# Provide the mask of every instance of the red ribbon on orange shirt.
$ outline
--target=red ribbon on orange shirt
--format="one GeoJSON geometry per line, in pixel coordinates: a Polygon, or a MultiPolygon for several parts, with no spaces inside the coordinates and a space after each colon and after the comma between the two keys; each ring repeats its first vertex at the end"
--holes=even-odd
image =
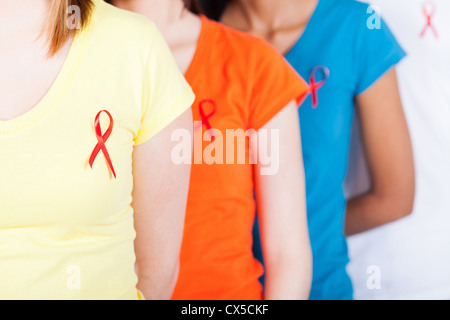
{"type": "MultiPolygon", "coordinates": [[[[215,141],[215,138],[213,133],[212,130],[213,129],[210,123],[209,119],[213,117],[215,114],[217,110],[217,106],[215,102],[213,100],[209,99],[204,99],[206,100],[202,100],[199,104],[199,111],[202,123],[201,125],[205,125],[211,137],[211,141],[215,141]],[[213,106],[213,110],[208,114],[207,115],[204,106],[206,104],[210,104],[213,106]]],[[[193,130],[196,130],[200,127],[198,126],[193,130]]]]}
{"type": "Polygon", "coordinates": [[[112,132],[114,123],[113,118],[110,113],[106,110],[102,110],[96,115],[94,124],[97,138],[98,142],[92,153],[90,158],[89,163],[92,169],[95,160],[100,151],[102,151],[107,163],[115,178],[117,178],[111,159],[105,144],[109,138],[112,132]],[[110,123],[108,128],[103,135],[100,123],[100,117],[102,113],[106,113],[110,119],[110,123]]]}
{"type": "Polygon", "coordinates": [[[436,11],[436,7],[434,3],[432,2],[428,2],[423,5],[423,12],[427,21],[427,23],[421,33],[421,37],[424,37],[428,29],[431,29],[436,38],[440,38],[439,37],[438,33],[435,27],[433,26],[432,21],[436,11]]]}
{"type": "Polygon", "coordinates": [[[309,92],[311,93],[312,99],[312,109],[316,109],[319,103],[318,95],[318,91],[325,83],[329,77],[330,73],[329,69],[327,67],[321,66],[316,66],[312,71],[310,75],[309,82],[309,87],[310,85],[309,92]],[[316,74],[318,71],[322,71],[324,76],[324,77],[321,81],[317,82],[316,79],[316,74]]]}

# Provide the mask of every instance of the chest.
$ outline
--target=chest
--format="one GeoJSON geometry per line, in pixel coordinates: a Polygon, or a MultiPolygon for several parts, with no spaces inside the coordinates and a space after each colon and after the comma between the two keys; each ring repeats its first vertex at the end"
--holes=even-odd
{"type": "Polygon", "coordinates": [[[249,93],[245,85],[239,85],[240,81],[241,73],[233,68],[227,68],[226,64],[217,74],[205,72],[209,79],[206,83],[203,78],[189,79],[197,98],[192,106],[194,123],[193,144],[194,149],[193,156],[191,195],[199,195],[205,192],[205,188],[221,192],[212,192],[217,199],[222,199],[225,195],[238,197],[251,193],[253,186],[253,178],[252,163],[250,159],[250,146],[249,139],[253,132],[249,127],[251,114],[249,93]],[[236,79],[235,81],[215,81],[218,77],[236,79]]]}
{"type": "Polygon", "coordinates": [[[334,52],[339,38],[330,37],[329,41],[325,43],[311,43],[299,42],[286,56],[288,61],[305,80],[309,87],[309,92],[302,102],[299,109],[303,148],[305,152],[315,153],[322,152],[326,154],[337,152],[346,154],[348,148],[355,109],[355,98],[360,76],[359,64],[350,45],[341,45],[342,55],[337,56],[334,52]]]}
{"type": "Polygon", "coordinates": [[[70,47],[70,41],[53,57],[48,57],[48,49],[44,41],[26,41],[26,39],[11,39],[4,48],[3,44],[0,54],[0,95],[0,120],[9,120],[17,117],[27,112],[37,105],[49,90],[56,79],[63,66],[70,47]]]}
{"type": "Polygon", "coordinates": [[[96,101],[87,101],[70,95],[35,118],[26,118],[31,121],[18,124],[14,121],[14,130],[8,130],[9,121],[5,125],[7,133],[0,135],[0,177],[0,217],[3,226],[54,224],[84,225],[104,222],[119,211],[128,207],[131,203],[132,177],[133,127],[122,109],[106,102],[102,105],[96,101]],[[106,108],[112,116],[113,124],[105,113],[98,113],[106,108]],[[99,114],[99,122],[95,124],[95,118],[99,114]],[[107,129],[111,129],[110,135],[106,136],[107,129]],[[115,179],[112,169],[116,175],[115,179]]]}

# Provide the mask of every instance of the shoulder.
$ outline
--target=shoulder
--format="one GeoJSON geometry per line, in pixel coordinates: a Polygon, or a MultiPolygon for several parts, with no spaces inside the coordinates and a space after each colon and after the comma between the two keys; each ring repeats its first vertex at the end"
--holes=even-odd
{"type": "Polygon", "coordinates": [[[338,8],[343,11],[344,11],[349,14],[366,14],[370,6],[369,4],[361,2],[362,1],[352,0],[341,0],[337,1],[329,0],[319,0],[322,1],[331,1],[332,3],[332,7],[338,8]]]}
{"type": "Polygon", "coordinates": [[[322,11],[322,14],[327,15],[333,19],[328,22],[333,24],[335,28],[342,26],[348,28],[352,25],[356,28],[360,28],[362,23],[365,24],[366,20],[369,19],[374,12],[372,5],[355,0],[318,0],[323,1],[322,5],[324,6],[325,10],[322,11]]]}
{"type": "Polygon", "coordinates": [[[208,30],[210,45],[214,46],[217,52],[228,52],[230,55],[222,55],[229,59],[246,61],[245,62],[247,66],[253,62],[264,59],[283,59],[282,55],[277,52],[271,45],[261,38],[232,28],[215,21],[202,17],[204,25],[208,30]]]}
{"type": "Polygon", "coordinates": [[[370,40],[371,37],[377,36],[379,27],[374,28],[377,24],[385,26],[384,22],[382,25],[382,18],[379,14],[377,7],[360,1],[352,0],[323,0],[321,14],[327,17],[321,25],[322,32],[328,32],[330,37],[344,41],[348,45],[355,45],[355,41],[363,44],[370,40]]]}
{"type": "Polygon", "coordinates": [[[95,5],[94,11],[91,18],[91,32],[97,43],[105,44],[110,43],[118,49],[121,47],[124,48],[136,47],[149,50],[154,40],[160,34],[154,23],[148,18],[138,14],[117,8],[103,1],[94,1],[95,5]]]}

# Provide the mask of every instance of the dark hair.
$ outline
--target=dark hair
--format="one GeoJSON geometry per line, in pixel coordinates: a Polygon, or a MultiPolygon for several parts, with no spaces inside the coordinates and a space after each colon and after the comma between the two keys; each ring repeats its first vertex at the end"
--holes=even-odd
{"type": "Polygon", "coordinates": [[[199,0],[201,6],[205,15],[209,18],[217,21],[221,19],[222,14],[226,7],[231,1],[232,0],[199,0]]]}
{"type": "Polygon", "coordinates": [[[198,1],[200,0],[183,0],[184,3],[187,9],[196,14],[200,14],[203,13],[202,7],[200,2],[198,1]]]}

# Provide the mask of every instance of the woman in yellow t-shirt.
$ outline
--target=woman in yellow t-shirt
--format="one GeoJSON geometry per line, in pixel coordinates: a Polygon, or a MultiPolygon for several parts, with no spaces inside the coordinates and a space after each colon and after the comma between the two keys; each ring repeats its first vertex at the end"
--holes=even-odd
{"type": "Polygon", "coordinates": [[[176,279],[190,171],[190,166],[175,165],[171,160],[172,131],[176,129],[192,130],[192,116],[190,107],[195,97],[176,65],[166,44],[152,22],[135,14],[117,9],[99,0],[25,0],[0,2],[0,9],[0,166],[0,299],[139,299],[167,299],[171,296],[176,279]]]}

